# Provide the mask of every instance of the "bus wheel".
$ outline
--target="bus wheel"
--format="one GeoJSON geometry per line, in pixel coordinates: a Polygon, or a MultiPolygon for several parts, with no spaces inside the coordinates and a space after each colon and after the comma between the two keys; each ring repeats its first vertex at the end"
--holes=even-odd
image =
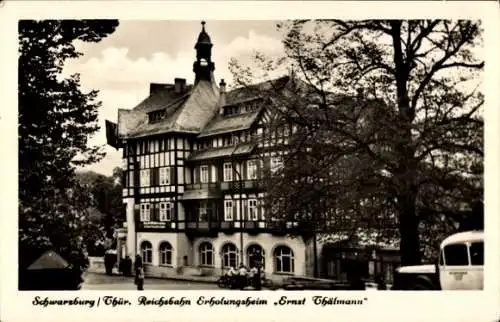
{"type": "Polygon", "coordinates": [[[434,290],[434,287],[428,283],[424,281],[416,281],[412,283],[408,289],[411,290],[417,291],[434,290]]]}

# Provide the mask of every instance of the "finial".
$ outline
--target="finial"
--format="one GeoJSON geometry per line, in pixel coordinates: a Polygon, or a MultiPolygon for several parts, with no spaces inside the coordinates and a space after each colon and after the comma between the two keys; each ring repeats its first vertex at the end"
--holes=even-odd
{"type": "Polygon", "coordinates": [[[202,26],[202,31],[205,31],[205,26],[206,22],[204,21],[201,22],[202,26]]]}

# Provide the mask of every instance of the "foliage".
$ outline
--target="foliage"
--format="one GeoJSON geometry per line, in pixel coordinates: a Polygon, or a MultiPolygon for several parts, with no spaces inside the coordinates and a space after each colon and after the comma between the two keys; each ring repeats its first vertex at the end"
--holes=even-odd
{"type": "Polygon", "coordinates": [[[82,241],[92,229],[88,216],[89,197],[84,188],[76,181],[74,176],[75,166],[95,162],[103,156],[99,147],[89,147],[87,143],[89,136],[98,130],[97,113],[100,103],[96,100],[98,91],[83,92],[80,86],[79,74],[64,77],[61,73],[66,60],[82,56],[74,47],[75,41],[98,42],[115,30],[118,25],[117,20],[45,20],[41,21],[23,20],[19,22],[19,70],[18,74],[19,122],[18,130],[19,152],[19,268],[24,268],[39,256],[43,250],[52,248],[76,266],[85,266],[85,253],[82,241]]]}
{"type": "MultiPolygon", "coordinates": [[[[359,233],[359,229],[377,229],[381,238],[399,238],[402,264],[420,264],[423,246],[435,245],[441,236],[434,235],[438,227],[450,226],[449,218],[455,220],[475,202],[482,200],[483,124],[482,112],[483,96],[478,90],[483,63],[477,56],[482,43],[480,22],[473,21],[423,20],[377,20],[355,21],[324,20],[320,21],[294,21],[283,23],[285,56],[273,61],[259,54],[256,61],[261,63],[261,75],[268,75],[285,65],[292,65],[292,80],[285,91],[261,91],[261,97],[268,97],[268,106],[277,117],[269,125],[269,132],[288,124],[296,124],[298,129],[291,135],[284,160],[286,166],[270,179],[267,204],[273,205],[270,210],[273,216],[290,217],[309,223],[314,219],[317,231],[359,233]]],[[[247,85],[252,78],[248,70],[233,62],[232,71],[240,85],[247,85]]]]}
{"type": "Polygon", "coordinates": [[[122,185],[121,183],[122,169],[117,166],[113,171],[113,175],[107,176],[90,171],[78,172],[77,177],[81,183],[87,187],[92,198],[92,205],[95,209],[97,217],[93,220],[104,229],[107,238],[113,238],[114,229],[122,224],[126,220],[123,216],[122,185]]]}

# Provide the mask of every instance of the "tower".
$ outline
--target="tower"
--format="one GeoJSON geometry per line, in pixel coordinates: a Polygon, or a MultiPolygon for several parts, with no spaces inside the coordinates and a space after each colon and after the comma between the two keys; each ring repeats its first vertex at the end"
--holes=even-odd
{"type": "Polygon", "coordinates": [[[195,84],[202,80],[212,81],[212,74],[215,68],[214,64],[211,60],[211,50],[213,45],[211,42],[210,36],[206,33],[205,28],[205,21],[201,21],[202,29],[198,37],[197,41],[195,45],[196,55],[196,60],[193,66],[193,70],[195,74],[195,84]]]}

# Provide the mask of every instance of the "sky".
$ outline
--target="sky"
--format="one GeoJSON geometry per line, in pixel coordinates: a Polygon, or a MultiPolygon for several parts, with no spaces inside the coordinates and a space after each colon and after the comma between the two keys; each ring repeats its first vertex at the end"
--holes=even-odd
{"type": "MultiPolygon", "coordinates": [[[[115,32],[97,43],[75,43],[78,50],[82,52],[83,56],[66,62],[63,72],[69,74],[80,73],[82,89],[87,92],[93,89],[99,90],[98,99],[103,102],[99,112],[100,131],[90,139],[89,144],[106,145],[105,129],[105,120],[116,122],[119,108],[128,109],[133,108],[148,96],[149,84],[153,82],[164,83],[173,83],[175,77],[185,78],[189,84],[195,79],[192,67],[195,57],[194,46],[201,28],[201,21],[121,21],[115,32]]],[[[206,21],[205,27],[213,42],[212,59],[215,64],[215,76],[217,83],[223,78],[229,86],[233,80],[227,65],[232,57],[244,65],[249,67],[252,63],[251,55],[257,51],[270,56],[280,55],[283,50],[280,33],[276,27],[277,21],[206,21]]],[[[83,169],[90,170],[110,176],[114,167],[122,166],[121,152],[109,146],[105,146],[106,157],[101,161],[83,169]]]]}

